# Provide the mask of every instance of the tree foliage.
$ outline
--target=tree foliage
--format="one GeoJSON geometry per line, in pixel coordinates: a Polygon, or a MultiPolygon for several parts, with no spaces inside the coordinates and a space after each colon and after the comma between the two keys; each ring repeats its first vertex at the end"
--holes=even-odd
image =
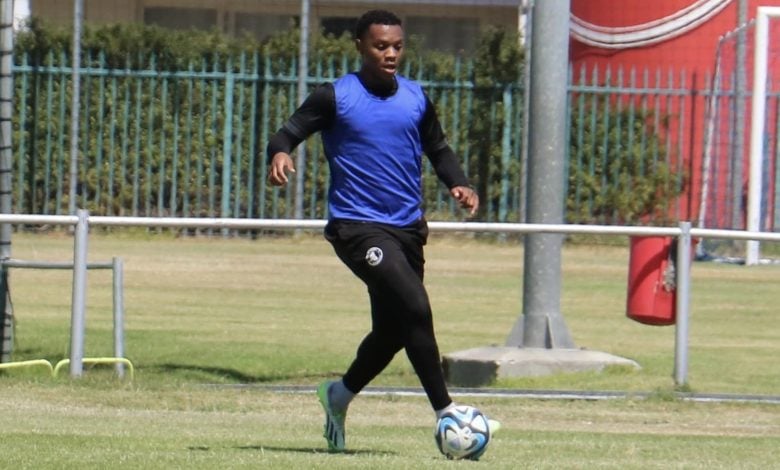
{"type": "Polygon", "coordinates": [[[667,148],[663,140],[666,129],[655,129],[649,112],[618,108],[604,99],[591,97],[590,101],[601,102],[596,112],[580,113],[577,105],[572,111],[571,129],[578,131],[572,137],[571,142],[568,181],[567,216],[570,222],[591,223],[610,222],[625,224],[652,221],[663,224],[669,218],[668,209],[684,187],[685,175],[674,174],[668,162],[667,148]]]}

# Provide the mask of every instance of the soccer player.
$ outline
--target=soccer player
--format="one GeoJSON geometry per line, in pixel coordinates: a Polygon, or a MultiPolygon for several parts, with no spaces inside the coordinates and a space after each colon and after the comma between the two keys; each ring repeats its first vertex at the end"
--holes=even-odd
{"type": "Polygon", "coordinates": [[[371,308],[372,329],[358,347],[356,357],[341,380],[322,383],[316,392],[326,413],[325,436],[331,452],[345,449],[345,418],[350,401],[389,364],[397,352],[404,349],[438,417],[453,404],[444,379],[429,300],[423,283],[424,263],[423,247],[429,231],[422,210],[422,153],[426,154],[439,179],[447,186],[452,197],[473,216],[478,210],[479,202],[444,135],[433,104],[418,84],[397,74],[404,49],[404,33],[400,18],[388,11],[372,10],[360,17],[355,28],[355,44],[363,59],[360,70],[316,88],[270,140],[267,147],[270,184],[284,186],[291,172],[296,172],[290,152],[313,133],[320,132],[330,170],[331,183],[328,198],[329,220],[323,233],[343,263],[367,285],[371,308]]]}

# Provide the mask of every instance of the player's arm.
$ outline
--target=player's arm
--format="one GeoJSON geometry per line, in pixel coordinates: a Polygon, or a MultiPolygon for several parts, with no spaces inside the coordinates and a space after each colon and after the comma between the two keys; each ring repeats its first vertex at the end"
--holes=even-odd
{"type": "Polygon", "coordinates": [[[457,200],[462,207],[469,210],[470,215],[476,214],[479,206],[479,199],[477,194],[470,186],[467,178],[461,167],[457,157],[447,141],[437,116],[435,107],[426,95],[426,110],[420,125],[420,133],[423,145],[423,149],[428,157],[439,179],[445,184],[453,198],[457,200]]]}
{"type": "Polygon", "coordinates": [[[287,174],[295,171],[294,163],[290,155],[294,148],[311,135],[330,126],[335,118],[335,94],[332,84],[324,84],[314,90],[293,114],[269,140],[266,151],[267,159],[269,164],[268,177],[271,184],[279,186],[286,184],[288,180],[287,174]]]}

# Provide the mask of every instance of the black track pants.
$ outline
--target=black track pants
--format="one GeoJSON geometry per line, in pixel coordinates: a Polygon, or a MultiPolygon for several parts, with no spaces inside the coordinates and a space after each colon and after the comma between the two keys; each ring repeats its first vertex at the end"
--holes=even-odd
{"type": "Polygon", "coordinates": [[[388,365],[398,351],[404,349],[434,409],[442,409],[451,403],[444,379],[438,347],[435,337],[430,303],[423,283],[424,261],[423,246],[426,242],[428,233],[426,221],[421,221],[413,227],[400,228],[379,224],[335,220],[329,222],[325,230],[325,236],[331,243],[340,259],[367,285],[371,303],[372,329],[359,345],[356,357],[343,377],[345,387],[357,394],[388,365]]]}

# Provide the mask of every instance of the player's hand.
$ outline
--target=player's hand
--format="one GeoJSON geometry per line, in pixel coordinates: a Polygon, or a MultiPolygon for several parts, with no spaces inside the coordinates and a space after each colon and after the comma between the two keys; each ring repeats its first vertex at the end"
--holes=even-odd
{"type": "Polygon", "coordinates": [[[274,155],[269,168],[268,175],[268,179],[271,184],[275,186],[282,186],[288,183],[288,173],[295,173],[295,169],[293,161],[289,154],[283,152],[279,152],[274,155]]]}
{"type": "Polygon", "coordinates": [[[457,200],[462,208],[469,210],[469,215],[471,216],[475,215],[479,207],[479,198],[476,192],[472,188],[464,186],[456,186],[450,189],[450,192],[453,198],[457,200]]]}

